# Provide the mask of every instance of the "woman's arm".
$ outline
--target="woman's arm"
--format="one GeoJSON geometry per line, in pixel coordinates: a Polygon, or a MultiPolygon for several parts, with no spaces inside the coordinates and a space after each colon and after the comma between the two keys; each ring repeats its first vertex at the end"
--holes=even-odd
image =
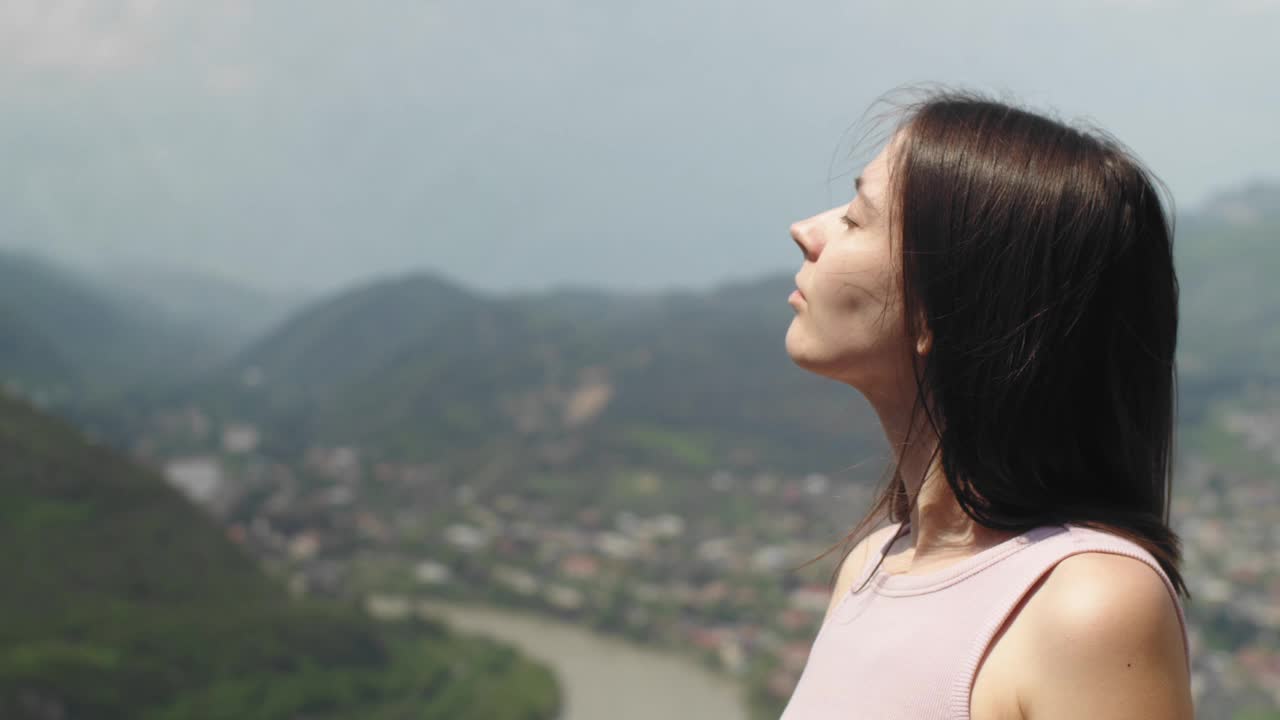
{"type": "Polygon", "coordinates": [[[1136,720],[1192,720],[1194,714],[1181,627],[1170,591],[1152,568],[1141,561],[1122,555],[1093,552],[1069,556],[1056,565],[1040,592],[1041,602],[1033,621],[1034,652],[1019,683],[1018,696],[1025,720],[1136,720]]]}

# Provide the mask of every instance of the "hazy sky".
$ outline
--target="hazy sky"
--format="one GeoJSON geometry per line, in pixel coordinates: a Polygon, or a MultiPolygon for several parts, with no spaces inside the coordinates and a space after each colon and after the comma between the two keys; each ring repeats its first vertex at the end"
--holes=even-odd
{"type": "Polygon", "coordinates": [[[1063,118],[1093,121],[1125,141],[1172,188],[1179,210],[1193,209],[1212,193],[1257,178],[1280,178],[1280,95],[1274,88],[1280,61],[1280,1],[876,2],[744,0],[656,0],[604,3],[593,0],[381,0],[372,3],[307,0],[3,0],[0,14],[0,245],[26,247],[89,266],[123,262],[191,266],[262,287],[328,289],[419,267],[439,270],[480,291],[526,290],[568,283],[623,289],[698,287],[800,267],[801,256],[786,232],[791,221],[848,199],[852,174],[870,155],[828,168],[850,150],[850,127],[877,97],[903,83],[934,82],[1002,93],[1063,118]]]}

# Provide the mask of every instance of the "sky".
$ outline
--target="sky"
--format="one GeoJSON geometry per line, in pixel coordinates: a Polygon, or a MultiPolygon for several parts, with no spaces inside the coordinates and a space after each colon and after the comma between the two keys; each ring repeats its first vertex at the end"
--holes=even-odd
{"type": "Polygon", "coordinates": [[[649,0],[643,3],[602,3],[595,0],[381,0],[375,3],[308,0],[4,0],[0,10],[0,246],[29,249],[89,269],[142,265],[190,268],[270,291],[325,292],[395,274],[430,268],[482,293],[523,292],[567,285],[629,291],[697,289],[800,268],[802,257],[787,233],[791,222],[850,199],[853,177],[877,148],[855,145],[859,120],[893,89],[920,82],[985,91],[1061,119],[1098,125],[1127,144],[1172,191],[1178,212],[1192,211],[1214,194],[1260,179],[1280,179],[1280,94],[1273,89],[1280,58],[1280,0],[1110,0],[923,2],[649,0]]]}

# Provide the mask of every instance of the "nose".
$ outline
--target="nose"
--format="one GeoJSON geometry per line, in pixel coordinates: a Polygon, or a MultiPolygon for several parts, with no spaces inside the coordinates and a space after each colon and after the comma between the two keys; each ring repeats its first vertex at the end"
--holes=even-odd
{"type": "Polygon", "coordinates": [[[800,248],[805,259],[812,260],[813,252],[815,247],[810,234],[813,223],[813,218],[809,218],[792,223],[789,229],[791,237],[800,248]]]}

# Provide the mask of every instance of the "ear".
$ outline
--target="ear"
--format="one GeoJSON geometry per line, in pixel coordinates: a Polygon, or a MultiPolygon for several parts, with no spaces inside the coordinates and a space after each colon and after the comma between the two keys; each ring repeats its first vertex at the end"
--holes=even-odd
{"type": "Polygon", "coordinates": [[[926,325],[923,331],[917,336],[915,346],[917,354],[923,357],[931,351],[932,345],[932,332],[926,325]]]}

